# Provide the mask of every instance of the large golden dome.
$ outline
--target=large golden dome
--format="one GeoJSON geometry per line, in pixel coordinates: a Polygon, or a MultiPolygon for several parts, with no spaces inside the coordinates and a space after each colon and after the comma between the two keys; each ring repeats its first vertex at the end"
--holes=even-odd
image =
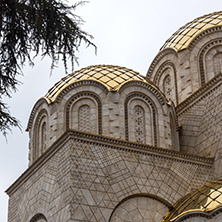
{"type": "Polygon", "coordinates": [[[163,221],[173,221],[180,216],[184,215],[185,213],[197,211],[195,212],[208,212],[215,209],[220,206],[222,206],[222,180],[218,180],[209,183],[193,191],[177,201],[172,210],[167,213],[164,218],[163,221]]]}
{"type": "Polygon", "coordinates": [[[135,80],[144,82],[150,84],[152,83],[147,78],[132,70],[124,67],[109,65],[94,65],[96,66],[91,66],[84,68],[81,69],[70,74],[63,78],[51,88],[48,92],[45,97],[46,99],[49,103],[54,102],[59,93],[72,83],[84,80],[93,80],[101,83],[110,91],[116,91],[125,83],[131,81],[135,81],[135,80]]]}
{"type": "Polygon", "coordinates": [[[165,49],[166,48],[172,48],[178,51],[188,47],[189,43],[199,34],[203,31],[210,28],[217,26],[221,26],[222,24],[222,11],[218,11],[220,12],[216,12],[199,17],[183,26],[170,37],[165,43],[162,47],[161,50],[165,49]]]}

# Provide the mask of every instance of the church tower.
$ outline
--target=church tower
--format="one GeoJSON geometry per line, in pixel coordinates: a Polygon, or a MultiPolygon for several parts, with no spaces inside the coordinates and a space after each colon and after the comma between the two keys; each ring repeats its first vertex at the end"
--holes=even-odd
{"type": "Polygon", "coordinates": [[[40,98],[33,107],[28,123],[27,130],[29,134],[29,167],[7,190],[9,197],[8,222],[137,222],[184,221],[188,222],[209,220],[215,222],[221,221],[222,192],[221,145],[222,132],[221,128],[222,124],[221,112],[222,108],[222,77],[221,73],[222,65],[222,12],[216,12],[198,18],[182,27],[164,44],[150,66],[146,77],[128,68],[110,65],[98,65],[86,67],[66,76],[53,86],[44,97],[40,98]]]}

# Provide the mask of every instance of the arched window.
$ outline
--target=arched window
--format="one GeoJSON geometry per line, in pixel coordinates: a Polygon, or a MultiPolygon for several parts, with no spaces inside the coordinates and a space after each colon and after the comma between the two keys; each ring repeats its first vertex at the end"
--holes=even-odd
{"type": "Polygon", "coordinates": [[[152,103],[149,99],[148,97],[142,98],[140,98],[140,94],[132,94],[126,99],[125,104],[125,112],[126,120],[125,124],[126,134],[126,140],[157,146],[157,139],[158,137],[156,127],[157,116],[152,103]]]}
{"type": "Polygon", "coordinates": [[[168,99],[172,99],[172,88],[171,81],[172,83],[171,78],[171,76],[169,75],[167,75],[164,80],[163,85],[163,89],[164,93],[167,98],[168,99]]]}
{"type": "Polygon", "coordinates": [[[43,122],[41,126],[40,133],[39,138],[40,136],[39,140],[40,138],[40,144],[39,142],[40,146],[40,154],[42,154],[46,149],[46,122],[43,122]]]}
{"type": "Polygon", "coordinates": [[[222,53],[220,53],[216,54],[213,58],[214,68],[214,73],[217,74],[222,72],[222,53]]]}
{"type": "Polygon", "coordinates": [[[126,199],[119,203],[112,213],[109,222],[117,222],[115,221],[122,222],[132,222],[145,221],[160,222],[163,218],[167,211],[169,211],[170,205],[166,201],[159,198],[158,197],[154,199],[152,195],[152,197],[147,195],[142,196],[138,195],[139,196],[124,198],[126,199]]]}
{"type": "Polygon", "coordinates": [[[141,143],[145,143],[145,114],[144,110],[140,105],[139,107],[138,105],[134,107],[134,118],[135,134],[135,138],[136,142],[141,143]]]}
{"type": "Polygon", "coordinates": [[[154,84],[156,84],[165,95],[167,99],[172,101],[175,103],[173,104],[178,104],[178,94],[177,77],[175,64],[169,61],[167,61],[161,65],[154,77],[154,84]]]}
{"type": "Polygon", "coordinates": [[[47,222],[47,220],[43,214],[37,214],[29,221],[32,222],[47,222]]]}
{"type": "Polygon", "coordinates": [[[47,131],[46,116],[43,116],[40,121],[38,127],[38,133],[37,144],[37,148],[36,146],[37,150],[35,151],[37,151],[36,155],[37,159],[46,149],[47,135],[47,131]]]}
{"type": "Polygon", "coordinates": [[[210,42],[203,48],[199,54],[200,81],[201,85],[203,85],[210,80],[217,74],[222,72],[222,44],[221,46],[222,40],[214,40],[210,42]]]}
{"type": "Polygon", "coordinates": [[[84,105],[80,106],[80,107],[78,111],[78,129],[85,132],[90,132],[91,128],[90,119],[90,107],[87,105],[84,105]]]}
{"type": "Polygon", "coordinates": [[[47,139],[48,121],[48,116],[45,110],[42,110],[39,114],[36,120],[34,130],[34,143],[31,160],[34,161],[38,158],[46,151],[47,147],[47,139]]]}

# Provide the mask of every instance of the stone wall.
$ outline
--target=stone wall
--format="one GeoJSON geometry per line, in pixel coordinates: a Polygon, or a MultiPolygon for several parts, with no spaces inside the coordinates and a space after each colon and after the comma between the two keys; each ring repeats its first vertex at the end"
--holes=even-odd
{"type": "MultiPolygon", "coordinates": [[[[37,214],[43,214],[46,218],[48,222],[72,221],[97,222],[108,221],[114,211],[120,206],[121,201],[133,196],[142,194],[146,196],[148,202],[153,202],[157,209],[152,209],[156,212],[156,217],[159,218],[158,212],[164,212],[181,197],[195,188],[200,186],[208,181],[212,180],[212,160],[183,154],[175,151],[152,147],[145,145],[88,134],[75,131],[70,131],[66,133],[35,162],[7,191],[10,197],[9,202],[9,222],[18,222],[29,221],[37,214]]],[[[139,199],[139,202],[144,201],[144,199],[139,199]]],[[[139,210],[135,207],[135,213],[139,210]]]]}
{"type": "Polygon", "coordinates": [[[178,123],[182,126],[181,133],[180,141],[181,145],[181,150],[185,152],[203,156],[208,157],[215,157],[217,152],[220,147],[220,142],[222,135],[222,119],[221,115],[222,109],[222,97],[221,93],[222,87],[220,77],[222,76],[218,76],[215,80],[215,84],[213,85],[214,80],[205,87],[209,89],[202,93],[200,89],[198,93],[201,94],[195,98],[195,94],[193,97],[193,102],[191,96],[190,101],[184,108],[180,108],[184,105],[182,104],[177,108],[178,112],[178,123]]]}

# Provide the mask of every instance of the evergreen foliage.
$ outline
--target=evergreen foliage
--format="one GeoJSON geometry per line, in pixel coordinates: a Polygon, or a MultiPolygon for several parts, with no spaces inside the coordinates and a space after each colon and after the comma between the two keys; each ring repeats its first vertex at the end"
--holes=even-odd
{"type": "Polygon", "coordinates": [[[82,19],[74,14],[73,13],[77,6],[82,4],[85,2],[80,2],[72,6],[68,6],[64,1],[58,0],[0,0],[0,130],[5,136],[12,126],[19,126],[19,121],[10,115],[6,105],[2,100],[4,96],[11,96],[12,91],[16,91],[16,87],[18,83],[17,76],[22,74],[22,68],[25,63],[29,62],[30,65],[34,65],[33,58],[30,54],[34,51],[34,56],[41,55],[42,57],[49,56],[51,59],[51,71],[61,58],[67,71],[67,58],[71,61],[72,67],[74,67],[74,62],[77,62],[76,52],[82,42],[83,42],[96,48],[94,44],[91,42],[92,36],[81,30],[82,19]]]}

